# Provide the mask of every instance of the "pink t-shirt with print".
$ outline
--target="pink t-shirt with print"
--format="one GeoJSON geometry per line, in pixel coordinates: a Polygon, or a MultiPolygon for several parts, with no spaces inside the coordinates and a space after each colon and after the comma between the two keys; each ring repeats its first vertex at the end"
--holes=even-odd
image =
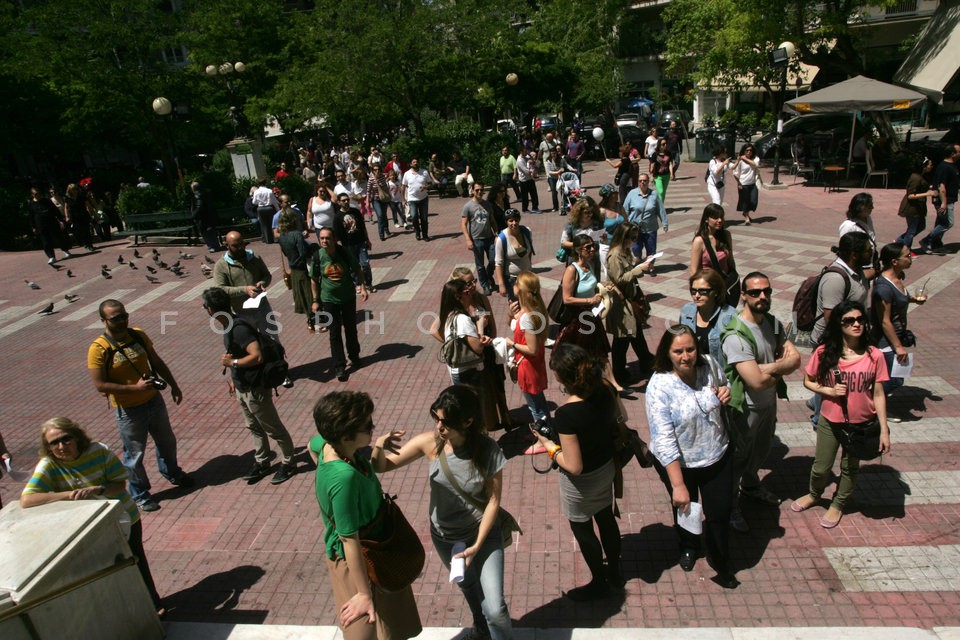
{"type": "MultiPolygon", "coordinates": [[[[860,423],[872,419],[876,414],[873,398],[874,385],[890,380],[882,352],[874,347],[869,347],[865,355],[855,361],[840,360],[838,364],[843,379],[847,381],[848,388],[847,397],[847,411],[850,423],[860,423]]],[[[842,407],[835,398],[824,396],[821,413],[829,421],[835,423],[845,423],[842,407]]],[[[820,346],[813,353],[805,369],[807,374],[816,379],[820,360],[825,347],[820,346]]],[[[828,381],[818,381],[828,386],[835,385],[833,373],[831,372],[828,381]]]]}

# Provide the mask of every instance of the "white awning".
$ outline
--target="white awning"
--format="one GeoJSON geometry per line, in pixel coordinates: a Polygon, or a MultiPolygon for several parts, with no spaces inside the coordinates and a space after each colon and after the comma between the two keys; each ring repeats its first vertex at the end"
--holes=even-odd
{"type": "Polygon", "coordinates": [[[941,0],[940,4],[922,32],[915,46],[894,77],[894,82],[913,88],[926,94],[939,104],[943,104],[943,94],[948,85],[955,79],[960,69],[960,0],[941,0]]]}

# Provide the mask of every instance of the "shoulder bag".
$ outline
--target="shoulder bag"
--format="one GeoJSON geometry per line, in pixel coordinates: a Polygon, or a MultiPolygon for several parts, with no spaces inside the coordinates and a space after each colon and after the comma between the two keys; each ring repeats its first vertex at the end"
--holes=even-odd
{"type": "MultiPolygon", "coordinates": [[[[500,522],[502,537],[502,548],[508,548],[513,542],[513,532],[515,531],[523,536],[523,532],[514,516],[501,506],[499,510],[498,518],[500,522]]],[[[440,466],[446,478],[460,497],[469,504],[482,513],[485,509],[485,505],[463,491],[461,487],[450,471],[445,452],[441,451],[439,457],[440,466]]]]}
{"type": "Polygon", "coordinates": [[[715,251],[709,238],[702,238],[707,252],[714,270],[721,274],[724,280],[726,290],[727,304],[733,307],[737,307],[741,294],[741,285],[739,275],[735,269],[728,272],[723,271],[715,251]]]}
{"type": "MultiPolygon", "coordinates": [[[[836,438],[845,451],[851,456],[863,460],[873,460],[881,455],[880,446],[881,426],[876,416],[866,422],[858,423],[850,423],[847,408],[847,399],[845,395],[839,402],[843,412],[844,424],[832,424],[832,429],[836,438]]],[[[840,371],[837,367],[834,371],[834,376],[837,381],[842,380],[840,371]]]]}
{"type": "Polygon", "coordinates": [[[281,267],[283,280],[285,285],[288,290],[292,290],[291,272],[288,269],[287,271],[285,254],[283,253],[283,249],[278,245],[281,255],[281,267]]]}
{"type": "MultiPolygon", "coordinates": [[[[385,591],[399,591],[411,585],[422,572],[425,562],[425,550],[416,532],[409,523],[395,502],[395,497],[384,493],[382,503],[374,519],[358,531],[362,553],[370,582],[385,591]],[[373,531],[383,531],[383,540],[377,540],[370,537],[373,531]]],[[[331,514],[325,514],[334,526],[335,522],[331,514]]]]}
{"type": "Polygon", "coordinates": [[[475,367],[482,362],[482,355],[478,354],[471,349],[465,336],[461,336],[456,333],[456,328],[455,323],[457,314],[454,314],[449,323],[450,336],[446,338],[440,350],[439,357],[440,361],[450,367],[459,369],[475,367]]]}
{"type": "MultiPolygon", "coordinates": [[[[563,288],[561,279],[561,283],[551,298],[547,308],[548,316],[560,325],[566,325],[576,319],[577,315],[576,307],[568,306],[563,302],[563,288]]],[[[579,282],[579,272],[574,265],[576,278],[574,284],[575,289],[579,282]]]]}

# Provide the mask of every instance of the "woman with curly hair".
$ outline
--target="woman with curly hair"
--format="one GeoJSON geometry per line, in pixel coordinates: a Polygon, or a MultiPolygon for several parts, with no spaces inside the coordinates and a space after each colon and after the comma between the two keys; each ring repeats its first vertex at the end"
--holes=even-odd
{"type": "MultiPolygon", "coordinates": [[[[592,239],[599,239],[602,235],[604,219],[599,207],[591,197],[585,196],[576,202],[570,209],[567,222],[563,228],[559,245],[567,250],[566,264],[570,264],[578,259],[574,251],[573,241],[576,236],[585,235],[592,239]]],[[[598,252],[594,257],[594,261],[598,274],[602,269],[598,252]]]]}
{"type": "Polygon", "coordinates": [[[384,495],[370,458],[362,453],[371,443],[375,428],[373,420],[374,404],[367,393],[338,390],[321,397],[313,407],[313,418],[318,434],[309,441],[308,450],[317,466],[315,490],[323,522],[328,571],[337,608],[337,621],[346,640],[401,640],[418,636],[422,628],[411,586],[395,591],[385,591],[370,582],[361,548],[360,535],[382,541],[385,531],[369,529],[384,503],[384,495]]]}
{"type": "Polygon", "coordinates": [[[430,535],[438,555],[448,571],[452,558],[464,559],[466,567],[462,581],[458,583],[473,616],[473,638],[512,639],[512,625],[504,595],[504,548],[499,515],[505,458],[497,443],[485,434],[482,424],[480,403],[474,390],[464,385],[454,385],[444,389],[430,407],[430,417],[435,429],[416,435],[400,448],[399,442],[405,431],[393,431],[378,438],[372,451],[373,468],[382,473],[392,471],[422,458],[428,459],[430,535]],[[462,544],[462,551],[456,552],[458,543],[462,544]]]}
{"type": "Polygon", "coordinates": [[[603,379],[603,362],[576,345],[565,344],[554,348],[549,365],[568,396],[566,403],[557,409],[553,421],[558,443],[535,432],[539,441],[559,468],[561,506],[591,574],[591,580],[588,584],[569,590],[565,595],[575,601],[589,601],[605,597],[614,589],[622,589],[624,582],[620,567],[621,546],[620,531],[613,512],[613,485],[616,468],[613,458],[613,443],[621,413],[616,393],[603,379]],[[594,529],[595,522],[599,538],[594,529]]]}
{"type": "MultiPolygon", "coordinates": [[[[793,502],[790,509],[796,512],[803,511],[819,503],[824,490],[832,477],[832,470],[840,443],[835,433],[846,423],[855,424],[878,419],[881,429],[879,453],[887,453],[890,449],[890,438],[886,412],[886,396],[883,384],[889,377],[883,353],[871,344],[868,312],[860,302],[845,301],[834,308],[818,347],[814,351],[805,369],[804,386],[823,397],[817,432],[816,452],[809,483],[809,493],[793,502]]],[[[818,521],[821,526],[828,529],[836,527],[842,518],[847,501],[855,489],[860,461],[844,449],[841,456],[839,481],[828,510],[818,521]]]]}

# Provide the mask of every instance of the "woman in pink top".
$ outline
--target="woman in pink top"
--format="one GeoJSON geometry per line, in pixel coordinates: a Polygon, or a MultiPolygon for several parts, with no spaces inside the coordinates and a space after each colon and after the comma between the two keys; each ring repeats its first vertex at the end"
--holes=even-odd
{"type": "MultiPolygon", "coordinates": [[[[698,229],[692,241],[689,268],[690,278],[699,271],[711,269],[719,271],[726,282],[728,274],[736,274],[736,266],[733,254],[733,245],[731,233],[724,228],[725,214],[723,206],[710,203],[704,209],[698,229]]],[[[728,290],[727,297],[727,304],[736,307],[739,301],[739,289],[728,290]]]]}
{"type": "MultiPolygon", "coordinates": [[[[833,310],[819,346],[813,353],[805,371],[804,387],[824,397],[818,426],[815,458],[810,476],[809,493],[793,502],[790,508],[796,512],[803,511],[818,503],[825,488],[831,478],[831,471],[840,445],[834,432],[847,422],[853,424],[867,422],[877,417],[881,428],[879,451],[886,454],[891,449],[886,413],[886,398],[882,382],[888,380],[887,366],[882,352],[869,344],[869,315],[860,302],[844,301],[833,310]]],[[[841,475],[829,509],[819,522],[822,527],[830,529],[839,524],[847,500],[854,490],[861,462],[844,450],[841,457],[841,475]]]]}

